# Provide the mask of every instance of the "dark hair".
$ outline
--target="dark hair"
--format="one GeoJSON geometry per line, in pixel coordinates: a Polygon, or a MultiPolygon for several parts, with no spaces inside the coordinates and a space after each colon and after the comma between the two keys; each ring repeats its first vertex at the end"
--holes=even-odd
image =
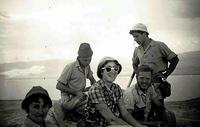
{"type": "Polygon", "coordinates": [[[147,65],[142,65],[138,67],[136,71],[136,77],[140,76],[139,75],[139,72],[151,72],[151,75],[153,71],[152,68],[151,68],[147,65]]]}
{"type": "Polygon", "coordinates": [[[146,33],[148,37],[148,35],[150,34],[144,31],[136,30],[131,30],[130,29],[129,34],[137,33],[141,34],[146,33]]]}
{"type": "Polygon", "coordinates": [[[118,74],[121,72],[122,68],[121,64],[116,60],[109,60],[105,61],[102,65],[98,66],[97,72],[97,76],[101,79],[102,79],[102,75],[103,69],[102,69],[107,63],[111,62],[115,62],[116,65],[120,67],[119,68],[118,74]]]}
{"type": "Polygon", "coordinates": [[[33,86],[31,90],[26,94],[25,98],[22,102],[21,104],[21,108],[24,110],[27,110],[31,102],[37,98],[42,97],[44,100],[45,104],[49,104],[50,107],[52,107],[52,103],[51,98],[50,98],[48,93],[46,89],[45,89],[40,86],[33,86]]]}
{"type": "Polygon", "coordinates": [[[39,102],[39,98],[43,98],[44,102],[44,106],[49,105],[51,108],[52,103],[51,105],[51,101],[50,103],[48,97],[42,94],[35,94],[31,96],[26,100],[26,106],[25,104],[24,109],[28,114],[29,112],[29,104],[30,106],[31,102],[35,102],[38,103],[39,102]]]}

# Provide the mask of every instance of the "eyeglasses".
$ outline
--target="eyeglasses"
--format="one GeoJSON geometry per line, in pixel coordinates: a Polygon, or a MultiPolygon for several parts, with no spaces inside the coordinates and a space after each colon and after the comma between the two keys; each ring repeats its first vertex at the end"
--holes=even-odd
{"type": "Polygon", "coordinates": [[[119,71],[119,67],[118,66],[115,66],[111,67],[105,67],[101,69],[105,70],[104,69],[108,72],[112,71],[110,70],[115,70],[113,71],[118,72],[119,71]]]}

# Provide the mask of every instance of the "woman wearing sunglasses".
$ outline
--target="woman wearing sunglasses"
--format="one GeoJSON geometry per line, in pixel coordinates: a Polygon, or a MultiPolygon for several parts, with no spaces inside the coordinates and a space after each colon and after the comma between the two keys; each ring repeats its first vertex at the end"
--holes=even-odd
{"type": "Polygon", "coordinates": [[[88,105],[89,111],[91,117],[89,119],[94,121],[95,125],[93,126],[98,126],[103,127],[110,126],[115,127],[113,126],[128,127],[132,127],[130,126],[139,127],[144,127],[146,126],[142,125],[135,120],[128,112],[124,105],[122,95],[123,95],[122,90],[119,85],[115,84],[114,82],[116,78],[121,71],[122,67],[117,60],[111,57],[104,57],[100,62],[97,69],[97,76],[101,79],[93,85],[91,87],[88,93],[89,94],[88,105]]]}

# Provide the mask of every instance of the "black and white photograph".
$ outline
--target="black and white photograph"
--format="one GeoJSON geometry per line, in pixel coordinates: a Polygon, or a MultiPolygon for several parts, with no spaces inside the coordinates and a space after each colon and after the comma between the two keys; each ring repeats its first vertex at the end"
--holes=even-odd
{"type": "Polygon", "coordinates": [[[200,122],[200,15],[200,0],[105,0],[0,0],[0,126],[3,127],[200,127],[200,122]]]}

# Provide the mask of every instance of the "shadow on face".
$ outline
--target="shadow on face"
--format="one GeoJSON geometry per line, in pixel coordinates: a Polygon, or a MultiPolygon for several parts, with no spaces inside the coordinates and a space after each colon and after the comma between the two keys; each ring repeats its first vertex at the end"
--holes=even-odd
{"type": "Polygon", "coordinates": [[[89,65],[91,61],[92,57],[78,57],[78,59],[81,65],[83,65],[85,67],[89,65]]]}
{"type": "Polygon", "coordinates": [[[34,121],[34,122],[40,124],[38,123],[43,123],[46,116],[50,108],[50,106],[45,100],[45,98],[40,97],[36,97],[38,98],[35,98],[31,101],[30,102],[27,108],[28,108],[27,112],[29,117],[30,117],[30,119],[34,121]]]}

